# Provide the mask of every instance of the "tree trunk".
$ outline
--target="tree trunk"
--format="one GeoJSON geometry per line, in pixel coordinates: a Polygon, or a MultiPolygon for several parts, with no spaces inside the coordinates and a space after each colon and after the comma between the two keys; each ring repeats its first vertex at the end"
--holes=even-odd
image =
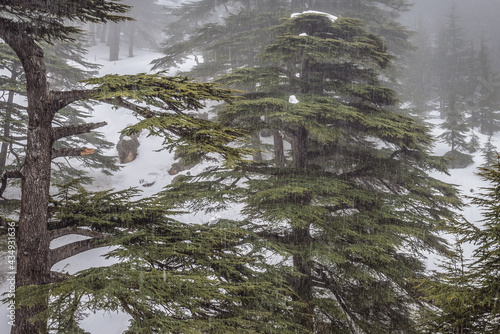
{"type": "Polygon", "coordinates": [[[304,254],[305,249],[310,241],[310,237],[309,226],[305,227],[293,227],[292,230],[296,254],[293,257],[293,265],[295,269],[301,275],[292,279],[291,285],[297,296],[293,299],[302,304],[295,306],[294,312],[294,316],[297,322],[303,326],[307,330],[312,334],[314,331],[314,307],[311,302],[313,298],[312,275],[311,263],[307,254],[304,254]]]}
{"type": "Polygon", "coordinates": [[[100,30],[100,42],[102,43],[106,43],[106,36],[107,28],[107,24],[101,24],[100,26],[99,24],[100,30]]]}
{"type": "MultiPolygon", "coordinates": [[[[16,289],[24,286],[50,283],[49,253],[49,241],[47,228],[51,164],[52,136],[52,125],[53,113],[49,106],[49,90],[42,49],[33,41],[14,36],[18,41],[7,41],[18,55],[25,70],[28,105],[28,124],[27,141],[25,162],[21,171],[22,188],[20,216],[17,232],[17,260],[16,289]]],[[[31,307],[24,306],[16,310],[15,325],[12,329],[11,334],[23,334],[46,333],[46,322],[42,320],[32,323],[28,321],[31,317],[43,311],[46,306],[42,304],[31,307]]]]}
{"type": "MultiPolygon", "coordinates": [[[[4,168],[6,165],[9,143],[11,120],[13,108],[13,103],[15,92],[11,89],[8,94],[7,103],[5,110],[3,133],[4,140],[1,145],[0,152],[0,168],[4,168]]],[[[11,81],[15,81],[17,78],[17,65],[13,64],[11,75],[11,81]]]]}
{"type": "Polygon", "coordinates": [[[114,61],[119,60],[120,37],[120,25],[117,23],[110,23],[109,40],[110,53],[109,54],[109,61],[114,61]]]}
{"type": "MultiPolygon", "coordinates": [[[[295,311],[295,317],[302,326],[312,333],[314,330],[314,308],[311,302],[313,297],[312,284],[312,271],[309,257],[305,252],[311,240],[310,231],[310,226],[292,226],[292,239],[294,243],[296,253],[293,256],[293,263],[294,267],[302,276],[292,278],[292,287],[297,295],[296,300],[302,303],[302,306],[296,306],[295,311]]],[[[292,144],[293,148],[294,168],[301,170],[305,169],[307,165],[307,139],[308,135],[307,131],[304,127],[300,127],[296,133],[292,144]]],[[[303,199],[304,204],[308,204],[311,199],[303,199]]]]}
{"type": "Polygon", "coordinates": [[[129,22],[130,29],[129,32],[129,46],[128,50],[129,52],[128,57],[134,57],[134,53],[133,53],[135,41],[135,23],[133,22],[129,22]]]}
{"type": "Polygon", "coordinates": [[[253,160],[256,162],[262,162],[263,160],[262,156],[262,152],[260,151],[261,147],[261,143],[259,134],[258,133],[254,133],[253,135],[252,133],[251,140],[252,148],[258,150],[253,153],[253,160]]]}
{"type": "Polygon", "coordinates": [[[307,131],[304,127],[300,127],[296,132],[292,145],[294,161],[294,167],[298,169],[305,169],[307,164],[307,139],[308,135],[307,131]]]}
{"type": "Polygon", "coordinates": [[[95,46],[97,44],[96,37],[96,24],[94,23],[89,23],[90,37],[90,44],[91,46],[95,46]]]}
{"type": "Polygon", "coordinates": [[[281,167],[285,166],[286,162],[284,151],[283,139],[279,131],[277,130],[273,130],[274,147],[274,151],[275,161],[276,167],[281,167]]]}

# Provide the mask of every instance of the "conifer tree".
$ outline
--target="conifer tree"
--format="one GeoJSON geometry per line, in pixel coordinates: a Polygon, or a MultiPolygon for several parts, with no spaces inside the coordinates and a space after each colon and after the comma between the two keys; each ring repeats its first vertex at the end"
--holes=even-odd
{"type": "Polygon", "coordinates": [[[463,271],[456,276],[448,267],[439,281],[425,282],[423,290],[426,294],[427,300],[439,308],[438,315],[423,324],[429,328],[428,333],[497,333],[500,329],[499,317],[500,313],[499,301],[500,295],[500,285],[498,265],[500,260],[498,250],[500,245],[499,228],[500,216],[499,212],[500,194],[500,160],[497,154],[496,160],[492,165],[480,168],[479,174],[482,179],[489,182],[489,186],[482,189],[482,193],[476,197],[471,197],[471,202],[481,208],[483,216],[482,226],[478,227],[468,221],[455,221],[448,231],[458,234],[460,243],[470,243],[476,247],[473,251],[471,260],[463,271]]]}
{"type": "Polygon", "coordinates": [[[464,257],[464,252],[462,246],[462,241],[457,240],[454,251],[447,255],[445,259],[440,265],[440,269],[431,276],[421,281],[418,287],[424,294],[423,300],[431,304],[432,307],[423,309],[420,315],[419,323],[418,327],[421,333],[476,333],[482,331],[471,315],[472,309],[470,305],[471,298],[473,298],[475,289],[468,279],[468,272],[467,265],[469,264],[464,257]]]}
{"type": "Polygon", "coordinates": [[[384,37],[390,45],[392,52],[399,55],[406,52],[409,47],[408,41],[410,34],[403,26],[395,21],[398,15],[409,8],[408,1],[350,0],[333,1],[325,0],[300,0],[296,1],[282,0],[273,1],[247,0],[236,2],[225,0],[220,1],[202,0],[194,2],[189,2],[172,12],[176,19],[168,27],[168,37],[163,44],[164,57],[154,61],[155,68],[169,67],[183,62],[189,56],[200,59],[192,74],[201,76],[200,78],[217,77],[229,69],[233,69],[244,65],[248,66],[258,61],[255,57],[273,39],[273,33],[268,28],[277,24],[280,17],[285,17],[296,11],[313,10],[327,12],[333,12],[337,15],[362,19],[367,22],[368,30],[384,37]],[[222,24],[221,16],[227,19],[222,24]]]}
{"type": "MultiPolygon", "coordinates": [[[[104,239],[96,240],[99,245],[120,245],[107,255],[116,259],[117,263],[107,267],[91,268],[67,277],[61,282],[35,287],[26,287],[18,290],[18,298],[23,305],[32,305],[43,302],[49,294],[50,302],[45,312],[37,316],[45,322],[48,318],[49,329],[58,333],[84,333],[78,324],[89,311],[119,311],[129,314],[132,319],[126,332],[141,333],[275,333],[307,333],[304,329],[294,321],[291,309],[294,303],[287,297],[292,294],[278,272],[279,268],[266,263],[264,257],[255,255],[262,246],[261,252],[268,247],[264,243],[249,252],[245,250],[245,243],[256,236],[229,221],[222,221],[204,224],[184,224],[169,218],[177,213],[164,201],[156,197],[140,198],[137,190],[89,192],[74,182],[62,186],[52,198],[49,210],[52,218],[50,227],[57,231],[71,228],[75,234],[86,228],[86,235],[96,237],[104,235],[104,239]]],[[[89,243],[95,241],[83,240],[82,243],[89,243]]]]}
{"type": "Polygon", "coordinates": [[[491,135],[500,129],[500,109],[499,96],[497,92],[498,88],[494,82],[497,74],[493,69],[491,62],[489,49],[483,36],[480,41],[480,48],[476,58],[476,76],[474,81],[476,90],[474,96],[474,107],[471,112],[470,121],[471,125],[479,128],[481,133],[491,135]]]}
{"type": "MultiPolygon", "coordinates": [[[[87,81],[88,89],[60,90],[51,90],[47,74],[47,59],[40,44],[44,42],[61,41],[72,41],[82,22],[118,22],[128,19],[124,15],[128,7],[113,1],[90,0],[77,2],[59,1],[3,1],[0,5],[0,38],[11,47],[22,66],[26,77],[27,115],[28,119],[26,153],[21,169],[3,174],[3,178],[21,178],[21,205],[19,219],[15,232],[17,247],[16,266],[16,288],[32,285],[42,285],[56,280],[58,276],[50,272],[53,263],[96,246],[90,241],[76,243],[70,246],[53,249],[49,247],[52,239],[73,233],[71,228],[49,229],[49,193],[52,160],[59,157],[84,156],[95,153],[94,149],[86,147],[53,148],[59,139],[88,132],[107,124],[103,122],[72,125],[54,126],[53,122],[56,116],[64,107],[81,100],[91,100],[111,103],[116,106],[131,109],[144,119],[140,123],[128,129],[128,133],[147,128],[151,133],[165,135],[165,141],[172,144],[179,140],[194,144],[192,150],[220,153],[227,158],[229,165],[240,158],[239,151],[226,145],[237,137],[240,133],[202,120],[193,120],[182,111],[200,108],[203,100],[222,100],[231,98],[231,91],[219,89],[212,84],[199,84],[180,77],[166,77],[162,73],[121,76],[111,75],[87,81]]],[[[34,316],[42,314],[48,308],[48,298],[33,305],[18,305],[12,334],[47,333],[47,324],[42,317],[30,322],[34,316]]],[[[98,239],[105,237],[97,231],[86,231],[82,229],[78,232],[98,239]]]]}
{"type": "Polygon", "coordinates": [[[473,131],[470,139],[467,145],[468,146],[468,150],[470,153],[474,153],[478,151],[481,147],[481,142],[480,144],[479,138],[475,133],[474,131],[473,131]]]}
{"type": "Polygon", "coordinates": [[[466,133],[468,132],[468,128],[467,124],[464,110],[458,109],[457,105],[452,105],[448,111],[447,109],[445,120],[441,125],[441,127],[444,131],[439,136],[443,141],[449,145],[452,151],[460,151],[467,150],[467,138],[466,133]]]}
{"type": "Polygon", "coordinates": [[[487,141],[482,149],[482,155],[484,159],[483,167],[489,167],[493,165],[496,161],[498,154],[496,150],[496,148],[493,144],[491,140],[492,138],[493,137],[489,136],[487,141]]]}
{"type": "MultiPolygon", "coordinates": [[[[24,147],[26,143],[26,107],[18,100],[26,96],[23,85],[24,75],[21,65],[11,49],[3,43],[4,54],[4,68],[10,72],[10,78],[6,78],[0,88],[4,90],[7,97],[4,106],[5,110],[2,146],[0,164],[3,169],[11,170],[20,168],[24,155],[24,147]],[[10,161],[6,160],[9,153],[10,161]],[[6,166],[8,162],[14,165],[6,166]]],[[[86,62],[83,58],[85,51],[83,42],[79,39],[72,43],[57,41],[52,44],[42,43],[47,60],[47,68],[50,84],[53,89],[72,89],[78,87],[78,82],[96,74],[97,65],[86,62]],[[80,68],[70,65],[70,63],[77,64],[80,68]]],[[[57,148],[70,147],[76,144],[96,147],[96,153],[86,158],[78,158],[85,168],[99,169],[108,174],[118,168],[113,157],[107,157],[102,154],[103,149],[111,148],[113,144],[105,140],[101,134],[95,133],[90,133],[70,139],[58,141],[57,148]]],[[[80,102],[64,108],[53,121],[57,126],[81,124],[88,117],[93,103],[80,102]]],[[[79,177],[84,182],[85,171],[71,168],[65,160],[59,159],[53,162],[54,172],[51,176],[58,182],[66,181],[74,177],[79,177]]]]}
{"type": "Polygon", "coordinates": [[[426,22],[423,17],[419,17],[415,28],[415,33],[410,40],[413,44],[414,48],[410,53],[401,76],[404,81],[401,94],[414,104],[414,109],[417,114],[422,114],[430,109],[429,102],[437,96],[435,88],[435,78],[433,64],[434,43],[430,31],[426,30],[426,22]]]}
{"type": "Polygon", "coordinates": [[[426,128],[410,118],[389,110],[395,102],[395,92],[381,86],[377,74],[392,61],[381,38],[365,31],[361,22],[350,18],[336,18],[327,14],[305,13],[286,20],[272,29],[278,37],[259,54],[258,66],[240,68],[221,78],[221,82],[248,92],[219,113],[219,122],[232,124],[255,134],[269,128],[273,135],[262,162],[229,170],[214,169],[193,178],[192,182],[175,183],[170,187],[169,196],[177,192],[177,198],[196,209],[227,207],[231,201],[243,202],[241,225],[282,251],[273,260],[291,266],[295,273],[284,275],[295,294],[292,299],[298,303],[293,309],[296,320],[310,332],[323,333],[408,333],[412,331],[411,305],[416,301],[409,280],[423,274],[424,267],[418,255],[422,249],[443,251],[445,247],[442,239],[433,232],[433,227],[445,217],[452,216],[451,208],[459,204],[455,190],[450,186],[426,175],[428,169],[445,170],[441,160],[428,154],[431,139],[426,128]]]}
{"type": "Polygon", "coordinates": [[[436,61],[434,66],[438,85],[437,89],[440,100],[440,105],[441,117],[445,118],[448,112],[458,113],[466,101],[466,98],[471,89],[468,89],[470,80],[468,76],[467,57],[467,50],[463,31],[460,26],[458,16],[457,16],[455,3],[453,3],[446,22],[439,33],[437,40],[436,54],[434,57],[436,61]]]}

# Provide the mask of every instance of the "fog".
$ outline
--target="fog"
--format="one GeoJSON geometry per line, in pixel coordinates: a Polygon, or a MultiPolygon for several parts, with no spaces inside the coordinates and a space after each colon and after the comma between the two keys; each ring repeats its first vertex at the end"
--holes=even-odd
{"type": "MultiPolygon", "coordinates": [[[[496,55],[500,53],[500,21],[498,17],[500,12],[500,1],[496,0],[414,0],[412,8],[410,11],[403,14],[400,20],[402,23],[412,30],[417,29],[419,22],[423,23],[428,33],[436,34],[439,30],[446,22],[453,4],[455,3],[459,26],[463,29],[465,39],[474,41],[478,40],[481,36],[485,37],[492,53],[496,55]]],[[[497,57],[491,57],[497,69],[500,67],[500,59],[497,57]]],[[[478,42],[473,43],[477,46],[478,42]]]]}

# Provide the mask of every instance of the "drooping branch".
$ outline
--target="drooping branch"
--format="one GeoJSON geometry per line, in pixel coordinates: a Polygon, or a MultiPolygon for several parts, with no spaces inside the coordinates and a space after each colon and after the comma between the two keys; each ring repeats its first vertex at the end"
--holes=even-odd
{"type": "Polygon", "coordinates": [[[81,134],[86,133],[94,129],[102,127],[108,124],[105,122],[99,122],[97,123],[89,123],[77,125],[57,127],[53,128],[53,140],[55,141],[61,138],[69,136],[81,134]]]}
{"type": "Polygon", "coordinates": [[[87,229],[82,228],[64,227],[66,228],[62,228],[54,230],[49,231],[49,240],[51,241],[57,238],[68,235],[73,234],[75,234],[94,238],[98,239],[102,239],[110,237],[110,235],[108,234],[87,229]]]}
{"type": "Polygon", "coordinates": [[[73,148],[53,149],[52,152],[52,159],[58,158],[59,157],[80,156],[90,155],[95,153],[95,149],[89,148],[83,147],[85,148],[73,148]]]}
{"type": "Polygon", "coordinates": [[[7,180],[10,178],[21,178],[22,176],[21,172],[19,171],[3,171],[3,172],[0,177],[1,184],[0,187],[0,198],[3,198],[3,194],[7,186],[7,180]]]}
{"type": "Polygon", "coordinates": [[[100,239],[93,238],[75,242],[50,250],[49,259],[49,267],[51,267],[58,262],[70,257],[81,253],[90,250],[101,247],[106,244],[108,238],[104,238],[100,239]]]}

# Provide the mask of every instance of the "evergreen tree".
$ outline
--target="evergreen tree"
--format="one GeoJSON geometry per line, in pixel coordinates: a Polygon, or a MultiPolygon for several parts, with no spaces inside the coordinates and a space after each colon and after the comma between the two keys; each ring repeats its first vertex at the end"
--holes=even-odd
{"type": "MultiPolygon", "coordinates": [[[[165,141],[172,144],[179,141],[191,144],[194,151],[219,153],[226,157],[229,165],[240,159],[240,151],[226,145],[238,136],[239,132],[201,120],[195,120],[185,115],[182,111],[201,108],[204,100],[223,100],[231,98],[232,92],[218,88],[211,84],[199,84],[180,77],[166,77],[162,74],[143,74],[123,76],[113,75],[87,80],[87,89],[50,90],[47,72],[47,59],[40,44],[53,41],[72,41],[74,35],[80,32],[79,28],[73,25],[88,22],[118,22],[128,19],[123,15],[129,8],[114,1],[91,0],[76,3],[64,1],[24,1],[5,1],[0,4],[0,38],[11,47],[22,65],[26,79],[27,113],[28,123],[24,162],[21,169],[3,174],[3,178],[21,178],[21,205],[18,223],[15,232],[17,247],[16,264],[16,289],[30,285],[42,285],[52,282],[55,278],[51,271],[53,262],[92,248],[91,242],[77,243],[70,247],[50,249],[51,239],[73,233],[71,229],[49,230],[49,195],[52,160],[59,157],[84,156],[92,154],[96,151],[88,147],[53,148],[59,139],[85,133],[103,126],[106,122],[59,126],[54,126],[53,122],[57,114],[65,107],[76,101],[87,100],[106,102],[133,110],[143,121],[129,129],[127,133],[147,129],[153,134],[165,135],[165,141]]],[[[47,323],[41,318],[29,321],[35,316],[43,313],[48,309],[48,296],[33,305],[18,305],[12,334],[47,333],[47,323]]]]}
{"type": "Polygon", "coordinates": [[[169,26],[169,35],[163,45],[164,57],[154,62],[155,68],[167,67],[184,62],[189,55],[200,59],[193,74],[205,78],[218,76],[232,69],[257,62],[256,55],[275,38],[268,28],[278,24],[279,17],[285,17],[296,11],[312,10],[326,12],[348,17],[360,18],[366,21],[369,31],[383,36],[390,45],[391,51],[399,55],[406,52],[409,46],[408,40],[411,34],[395,20],[400,13],[408,9],[408,1],[346,0],[337,1],[321,0],[280,0],[276,1],[246,0],[236,2],[225,0],[220,1],[202,0],[187,3],[172,12],[176,19],[169,26]],[[222,25],[221,17],[227,18],[222,25]]]}
{"type": "Polygon", "coordinates": [[[456,250],[448,254],[443,262],[440,266],[440,271],[435,271],[432,276],[421,281],[418,287],[424,294],[423,300],[432,305],[432,307],[423,309],[419,323],[419,329],[421,333],[477,333],[482,331],[471,315],[472,309],[469,303],[475,292],[475,287],[469,283],[467,268],[468,264],[463,255],[463,249],[460,240],[456,240],[456,250]]]}
{"type": "Polygon", "coordinates": [[[497,74],[493,69],[491,62],[489,49],[483,36],[480,42],[480,48],[476,58],[476,76],[474,81],[476,89],[474,96],[474,107],[471,112],[470,122],[472,126],[479,127],[481,133],[491,135],[500,129],[500,108],[499,97],[497,93],[498,87],[495,86],[494,81],[497,74]]]}
{"type": "MultiPolygon", "coordinates": [[[[25,91],[22,85],[24,78],[21,65],[11,49],[3,43],[4,55],[4,68],[10,72],[10,78],[6,79],[0,87],[4,89],[7,99],[4,106],[5,112],[3,121],[4,127],[4,136],[1,154],[0,166],[9,170],[19,169],[24,157],[24,148],[26,144],[26,106],[19,102],[20,98],[25,98],[25,91]],[[6,159],[10,154],[10,160],[6,159]]],[[[96,74],[97,65],[86,62],[83,58],[85,50],[81,40],[77,40],[73,43],[68,43],[57,41],[52,44],[43,43],[47,61],[47,68],[50,85],[54,89],[73,89],[78,87],[78,82],[96,74]],[[77,64],[80,68],[70,64],[77,64]]],[[[118,169],[114,158],[103,156],[102,150],[113,147],[113,143],[106,141],[102,135],[97,133],[89,133],[65,140],[59,141],[56,148],[70,147],[77,145],[97,147],[95,154],[85,158],[79,158],[84,168],[100,169],[107,174],[118,169]]],[[[90,114],[92,103],[86,103],[82,101],[66,107],[54,118],[54,124],[59,126],[81,124],[90,114]]],[[[52,177],[59,182],[76,177],[82,177],[87,173],[83,170],[78,170],[71,167],[66,160],[57,159],[53,163],[54,172],[52,177]]]]}
{"type": "Polygon", "coordinates": [[[403,86],[402,96],[412,102],[414,106],[416,114],[423,114],[431,108],[429,104],[437,95],[434,89],[436,85],[434,79],[435,78],[433,66],[434,41],[430,32],[426,30],[427,22],[419,16],[414,36],[409,40],[413,43],[414,48],[408,57],[402,74],[403,86]]]}
{"type": "Polygon", "coordinates": [[[125,35],[127,39],[128,49],[128,57],[134,57],[134,47],[138,44],[141,46],[147,46],[154,49],[158,48],[157,39],[159,38],[165,19],[165,11],[164,6],[158,4],[156,0],[143,0],[139,1],[127,0],[125,3],[131,6],[129,14],[134,20],[126,23],[125,35]]]}
{"type": "Polygon", "coordinates": [[[423,274],[424,266],[417,254],[422,250],[445,250],[444,241],[433,232],[433,227],[444,218],[452,215],[451,208],[459,204],[455,190],[450,186],[426,175],[428,169],[443,170],[442,161],[427,154],[431,139],[426,128],[410,118],[389,110],[395,102],[395,92],[381,86],[378,75],[391,59],[381,38],[366,32],[359,20],[312,13],[305,13],[286,20],[273,29],[278,37],[260,53],[260,65],[240,68],[221,78],[221,82],[249,91],[219,113],[219,121],[237,126],[255,134],[269,128],[273,134],[270,147],[273,154],[262,154],[264,161],[232,170],[210,170],[188,182],[172,184],[168,197],[177,191],[179,200],[183,200],[194,209],[215,209],[228,206],[231,201],[244,202],[242,225],[281,251],[272,261],[291,266],[295,273],[284,275],[295,294],[292,299],[298,303],[293,309],[296,321],[310,332],[325,333],[408,333],[412,331],[411,305],[416,302],[409,280],[423,274]]]}
{"type": "Polygon", "coordinates": [[[452,233],[457,233],[460,237],[460,242],[467,242],[476,246],[473,252],[471,262],[460,275],[453,275],[451,270],[447,270],[444,275],[445,279],[438,282],[431,282],[424,289],[427,293],[427,299],[436,305],[439,309],[438,317],[435,317],[431,323],[426,323],[431,329],[428,333],[497,333],[500,329],[499,317],[500,311],[499,305],[500,289],[498,264],[500,260],[498,250],[500,245],[499,230],[500,217],[499,213],[500,193],[500,161],[497,156],[496,162],[490,166],[481,168],[479,174],[482,179],[489,182],[490,186],[482,189],[480,196],[471,198],[471,202],[482,209],[483,215],[482,226],[478,227],[466,221],[455,222],[451,229],[452,233]],[[455,280],[449,281],[450,276],[455,280]]]}
{"type": "MultiPolygon", "coordinates": [[[[49,329],[58,333],[84,333],[79,324],[87,311],[118,311],[127,313],[133,318],[127,332],[136,333],[297,333],[306,333],[293,319],[291,308],[294,303],[287,298],[292,294],[275,267],[268,264],[262,256],[256,256],[257,248],[248,253],[244,247],[248,239],[255,238],[251,233],[227,221],[205,224],[184,224],[169,218],[177,213],[167,204],[157,197],[137,199],[138,190],[88,192],[72,183],[61,186],[59,192],[53,196],[49,210],[52,218],[49,229],[57,235],[65,229],[94,238],[78,242],[87,245],[120,245],[106,256],[117,258],[117,263],[107,267],[93,268],[79,272],[71,277],[66,277],[60,282],[39,287],[27,287],[17,291],[22,304],[31,305],[42,302],[49,294],[50,302],[47,310],[37,317],[44,321],[48,319],[49,329]]],[[[74,244],[61,247],[69,250],[74,244]]],[[[261,254],[267,245],[261,244],[261,254]]]]}
{"type": "Polygon", "coordinates": [[[468,131],[468,127],[466,122],[465,115],[463,110],[459,109],[453,104],[448,111],[447,109],[445,120],[441,125],[441,128],[444,130],[443,133],[438,136],[440,138],[451,147],[451,151],[455,151],[466,150],[468,145],[466,140],[467,138],[466,134],[468,131]]]}
{"type": "Polygon", "coordinates": [[[474,153],[478,151],[481,147],[481,142],[480,144],[479,138],[473,131],[470,139],[468,145],[468,150],[470,153],[474,153]]]}
{"type": "Polygon", "coordinates": [[[489,136],[487,141],[482,149],[482,155],[484,159],[483,167],[487,167],[492,166],[497,160],[498,152],[496,151],[496,147],[493,145],[491,140],[492,138],[493,137],[489,136]]]}
{"type": "Polygon", "coordinates": [[[458,112],[466,101],[467,92],[471,91],[467,89],[470,78],[467,75],[469,69],[465,66],[467,62],[467,50],[463,32],[459,24],[459,20],[456,11],[455,5],[453,2],[447,21],[438,35],[435,59],[436,61],[434,66],[438,85],[437,89],[440,99],[440,108],[442,118],[446,117],[447,112],[453,113],[458,112]]]}

